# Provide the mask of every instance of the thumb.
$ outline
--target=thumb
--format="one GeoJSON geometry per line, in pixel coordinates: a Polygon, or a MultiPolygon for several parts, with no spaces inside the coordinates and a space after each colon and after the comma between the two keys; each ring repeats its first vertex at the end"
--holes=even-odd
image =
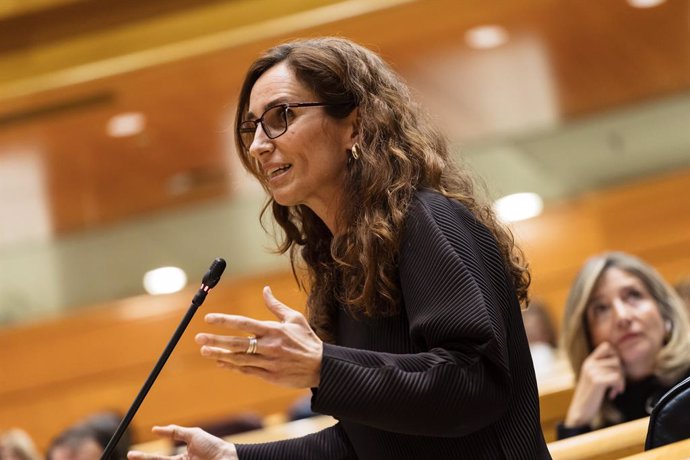
{"type": "Polygon", "coordinates": [[[169,425],[165,426],[155,426],[152,428],[152,432],[159,436],[163,436],[176,441],[182,441],[187,443],[189,440],[191,432],[188,428],[183,427],[176,425],[169,425]]]}
{"type": "Polygon", "coordinates": [[[295,311],[291,309],[274,297],[274,296],[269,286],[265,286],[263,289],[263,295],[265,303],[267,307],[280,321],[285,322],[287,321],[294,315],[295,311]]]}

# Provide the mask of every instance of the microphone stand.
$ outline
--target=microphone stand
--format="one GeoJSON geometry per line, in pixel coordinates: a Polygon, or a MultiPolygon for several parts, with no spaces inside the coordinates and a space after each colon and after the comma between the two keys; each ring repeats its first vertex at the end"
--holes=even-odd
{"type": "Polygon", "coordinates": [[[153,384],[194,315],[205,299],[208,291],[216,285],[219,280],[221,275],[225,268],[226,262],[221,258],[215,259],[206,275],[205,275],[200,288],[194,297],[186,313],[165,348],[162,354],[127,412],[121,421],[116,431],[108,442],[102,455],[100,460],[107,460],[113,452],[121,438],[146,396],[153,384]]]}

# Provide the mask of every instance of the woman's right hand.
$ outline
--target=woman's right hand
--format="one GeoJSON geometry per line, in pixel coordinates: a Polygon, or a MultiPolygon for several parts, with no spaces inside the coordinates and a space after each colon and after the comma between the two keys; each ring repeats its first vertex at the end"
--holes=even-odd
{"type": "Polygon", "coordinates": [[[175,441],[181,441],[187,444],[187,452],[171,456],[156,454],[152,454],[136,451],[130,451],[127,456],[129,460],[238,460],[237,452],[234,445],[225,441],[206,432],[199,428],[191,428],[174,425],[170,425],[162,427],[153,427],[152,431],[157,435],[168,438],[175,441]]]}
{"type": "Polygon", "coordinates": [[[603,342],[587,357],[583,363],[578,381],[577,381],[573,397],[564,423],[565,427],[577,427],[591,425],[600,409],[605,397],[612,399],[625,390],[625,377],[622,367],[620,358],[611,344],[607,342],[603,342]]]}

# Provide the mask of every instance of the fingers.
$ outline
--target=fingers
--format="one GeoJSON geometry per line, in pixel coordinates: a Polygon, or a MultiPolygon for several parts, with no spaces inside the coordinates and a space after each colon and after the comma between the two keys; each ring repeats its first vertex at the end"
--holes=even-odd
{"type": "Polygon", "coordinates": [[[621,391],[624,389],[625,382],[623,374],[619,368],[608,369],[600,367],[589,369],[586,377],[590,384],[600,388],[615,388],[621,391]]]}
{"type": "Polygon", "coordinates": [[[592,383],[604,391],[608,399],[614,399],[625,390],[625,378],[620,358],[611,344],[604,342],[595,349],[587,359],[583,369],[592,383]]]}
{"type": "Polygon", "coordinates": [[[236,366],[243,366],[250,365],[259,366],[264,368],[271,367],[274,363],[275,357],[265,356],[258,353],[251,354],[241,353],[234,353],[222,348],[218,348],[205,346],[201,348],[201,354],[203,357],[219,361],[230,363],[236,366]]]}
{"type": "MultiPolygon", "coordinates": [[[[207,323],[220,325],[230,328],[244,331],[260,338],[268,336],[283,336],[285,323],[292,322],[309,329],[307,321],[302,314],[290,308],[275,298],[269,286],[265,286],[263,290],[264,301],[267,307],[280,321],[261,321],[243,316],[217,313],[206,314],[205,319],[207,323]]],[[[239,336],[228,336],[200,333],[195,336],[196,342],[200,345],[224,348],[235,353],[243,353],[247,351],[249,343],[247,337],[239,336]]]]}
{"type": "Polygon", "coordinates": [[[257,335],[264,335],[272,328],[271,322],[261,321],[246,317],[237,315],[214,313],[210,313],[205,316],[205,321],[210,324],[215,324],[234,329],[245,331],[257,335]]]}
{"type": "MultiPolygon", "coordinates": [[[[151,429],[155,434],[172,440],[181,441],[188,443],[194,429],[182,427],[175,425],[169,425],[167,426],[155,426],[151,429]]],[[[184,457],[182,454],[173,456],[142,452],[133,450],[128,452],[127,457],[130,460],[180,460],[184,457]]]]}
{"type": "Polygon", "coordinates": [[[184,454],[181,454],[169,456],[159,454],[155,454],[147,453],[139,451],[129,451],[127,454],[127,458],[130,460],[181,460],[184,458],[184,454]]]}
{"type": "Polygon", "coordinates": [[[183,427],[176,425],[168,425],[166,426],[155,426],[152,428],[152,432],[157,435],[171,439],[177,441],[182,441],[186,443],[190,441],[193,432],[193,428],[189,428],[183,427]]]}
{"type": "Polygon", "coordinates": [[[157,454],[146,453],[139,451],[129,451],[127,454],[127,458],[130,460],[179,460],[183,458],[183,455],[168,456],[157,454]]]}
{"type": "Polygon", "coordinates": [[[596,348],[592,354],[598,368],[593,369],[593,372],[601,372],[608,371],[608,374],[604,375],[601,380],[605,380],[602,384],[608,386],[607,396],[610,400],[614,399],[625,390],[625,376],[622,366],[622,362],[614,346],[608,342],[604,342],[596,348]]]}
{"type": "Polygon", "coordinates": [[[601,358],[614,356],[618,356],[614,347],[608,342],[603,342],[594,349],[590,356],[597,358],[601,358]]]}
{"type": "Polygon", "coordinates": [[[249,337],[227,336],[216,335],[212,334],[200,333],[195,336],[195,340],[197,344],[202,345],[202,355],[206,356],[203,352],[203,347],[209,347],[222,348],[233,353],[245,353],[249,346],[249,337]]]}
{"type": "Polygon", "coordinates": [[[614,357],[610,357],[599,359],[594,361],[594,363],[598,369],[603,370],[616,371],[620,371],[622,368],[620,359],[616,356],[612,356],[614,357]]]}
{"type": "Polygon", "coordinates": [[[263,295],[264,301],[268,309],[282,322],[287,322],[293,320],[298,316],[302,316],[298,312],[288,307],[277,299],[274,296],[269,286],[265,286],[263,289],[263,295]]]}
{"type": "Polygon", "coordinates": [[[623,373],[620,368],[619,371],[615,373],[615,378],[612,378],[613,381],[610,386],[608,393],[608,398],[612,400],[616,398],[620,394],[624,392],[625,388],[625,378],[623,373]]]}
{"type": "Polygon", "coordinates": [[[269,286],[265,286],[263,290],[264,301],[268,309],[275,315],[279,322],[271,321],[262,321],[238,315],[215,313],[210,313],[205,316],[205,321],[210,324],[215,324],[244,331],[257,336],[263,336],[279,327],[282,323],[300,321],[307,325],[306,320],[302,314],[290,308],[274,297],[269,286]]]}
{"type": "Polygon", "coordinates": [[[594,378],[603,371],[608,371],[620,373],[622,374],[622,366],[620,358],[613,347],[605,341],[597,347],[585,360],[583,364],[583,371],[589,374],[594,378]]]}

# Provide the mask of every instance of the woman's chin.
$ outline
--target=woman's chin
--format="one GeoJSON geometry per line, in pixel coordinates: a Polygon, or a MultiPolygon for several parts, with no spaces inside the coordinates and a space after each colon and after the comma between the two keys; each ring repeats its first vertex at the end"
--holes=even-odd
{"type": "Polygon", "coordinates": [[[279,197],[275,195],[274,194],[273,198],[276,203],[280,205],[286,207],[290,207],[295,206],[300,203],[298,203],[293,200],[286,199],[283,197],[279,197]]]}
{"type": "Polygon", "coordinates": [[[656,362],[655,357],[651,357],[647,351],[640,350],[636,353],[629,352],[621,356],[621,357],[625,371],[626,377],[633,381],[642,379],[653,374],[656,362]]]}
{"type": "Polygon", "coordinates": [[[280,205],[285,207],[294,206],[298,204],[292,195],[285,190],[281,188],[276,188],[271,190],[271,194],[274,201],[280,205]]]}

